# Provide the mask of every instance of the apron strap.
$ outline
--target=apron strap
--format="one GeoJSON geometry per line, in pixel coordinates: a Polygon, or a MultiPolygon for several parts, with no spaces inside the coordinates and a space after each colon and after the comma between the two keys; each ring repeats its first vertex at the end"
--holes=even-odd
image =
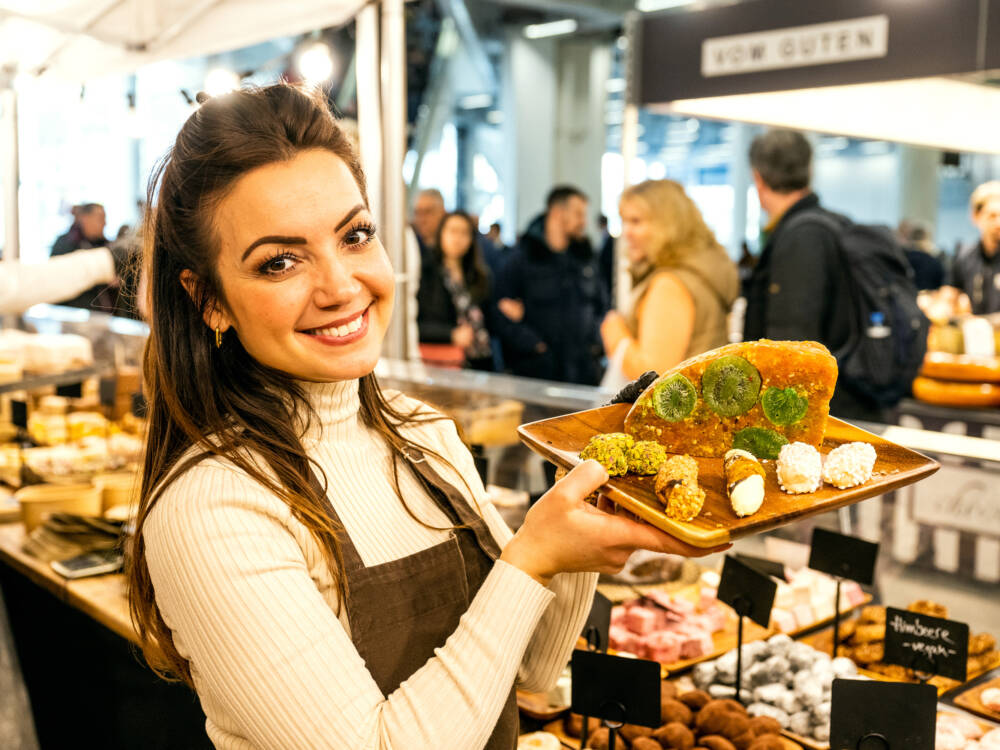
{"type": "Polygon", "coordinates": [[[500,556],[501,550],[482,517],[472,509],[462,492],[446,480],[432,467],[424,454],[416,448],[408,447],[402,451],[412,470],[438,501],[444,511],[456,525],[467,527],[475,536],[478,545],[489,558],[494,561],[500,556]]]}

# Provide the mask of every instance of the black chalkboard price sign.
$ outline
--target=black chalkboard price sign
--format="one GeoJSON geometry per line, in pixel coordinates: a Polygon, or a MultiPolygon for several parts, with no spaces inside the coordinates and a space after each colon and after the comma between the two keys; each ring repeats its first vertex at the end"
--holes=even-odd
{"type": "Polygon", "coordinates": [[[56,386],[56,395],[67,398],[82,398],[83,386],[82,382],[76,382],[78,383],[65,384],[56,386]]]}
{"type": "Polygon", "coordinates": [[[899,665],[915,670],[918,674],[937,675],[964,682],[967,676],[969,629],[967,624],[889,607],[886,611],[886,625],[884,662],[899,665]]]}
{"type": "Polygon", "coordinates": [[[874,580],[875,564],[879,548],[878,544],[818,527],[813,532],[809,562],[808,567],[839,578],[853,580],[864,585],[871,585],[874,580]]]}
{"type": "Polygon", "coordinates": [[[934,750],[937,700],[937,691],[932,685],[865,680],[834,679],[832,687],[830,750],[934,750]]]}
{"type": "Polygon", "coordinates": [[[599,592],[595,592],[591,609],[581,634],[587,641],[588,645],[594,650],[605,651],[608,646],[608,638],[612,605],[611,601],[599,592]]]}
{"type": "MultiPolygon", "coordinates": [[[[652,661],[620,657],[592,651],[578,649],[573,652],[571,663],[572,681],[572,711],[584,716],[583,727],[586,734],[587,717],[595,717],[603,720],[605,726],[616,729],[627,723],[651,727],[659,726],[661,715],[660,663],[652,661]]],[[[615,731],[609,733],[609,750],[615,750],[615,731]]],[[[587,736],[583,734],[581,747],[585,746],[587,736]]]]}
{"type": "Polygon", "coordinates": [[[19,400],[11,400],[11,417],[13,425],[22,429],[27,429],[28,421],[28,411],[26,402],[19,400]]]}
{"type": "Polygon", "coordinates": [[[776,582],[768,575],[732,556],[727,555],[724,560],[717,596],[720,601],[732,607],[738,616],[737,641],[737,659],[735,681],[736,692],[735,697],[737,701],[741,701],[742,680],[742,653],[744,617],[748,617],[763,627],[768,627],[777,587],[776,582]]]}

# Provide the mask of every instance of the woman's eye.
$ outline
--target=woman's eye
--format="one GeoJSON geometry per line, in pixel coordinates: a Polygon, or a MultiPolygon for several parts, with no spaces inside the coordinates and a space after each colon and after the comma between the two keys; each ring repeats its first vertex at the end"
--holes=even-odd
{"type": "Polygon", "coordinates": [[[366,225],[353,228],[345,235],[344,240],[349,246],[364,246],[374,238],[376,231],[375,227],[371,225],[366,225]]]}
{"type": "Polygon", "coordinates": [[[266,275],[279,276],[293,269],[295,265],[295,257],[288,254],[282,254],[267,261],[259,267],[258,271],[266,275]]]}

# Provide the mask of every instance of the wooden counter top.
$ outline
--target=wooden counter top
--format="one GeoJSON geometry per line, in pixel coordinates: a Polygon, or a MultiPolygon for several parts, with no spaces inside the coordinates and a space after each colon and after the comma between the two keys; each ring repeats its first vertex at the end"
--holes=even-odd
{"type": "Polygon", "coordinates": [[[0,562],[10,566],[66,603],[80,610],[122,637],[137,644],[138,640],[129,616],[124,584],[124,576],[119,573],[75,580],[67,580],[53,571],[49,565],[23,552],[21,546],[25,536],[24,526],[19,522],[0,525],[0,562]]]}

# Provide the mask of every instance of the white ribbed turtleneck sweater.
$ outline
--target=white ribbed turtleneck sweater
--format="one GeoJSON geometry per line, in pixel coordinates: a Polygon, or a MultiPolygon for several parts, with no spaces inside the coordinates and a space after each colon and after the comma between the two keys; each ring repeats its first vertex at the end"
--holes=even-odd
{"type": "MultiPolygon", "coordinates": [[[[431,659],[390,695],[383,696],[352,643],[345,608],[337,608],[337,591],[320,549],[283,502],[230,463],[210,457],[170,484],[145,523],[146,557],[158,605],[179,652],[189,660],[211,740],[219,750],[419,749],[478,750],[488,740],[513,681],[534,691],[550,686],[564,667],[589,610],[597,574],[558,574],[546,589],[516,567],[498,560],[455,631],[431,659]]],[[[359,423],[358,381],[305,385],[318,419],[304,431],[303,447],[327,474],[330,499],[366,566],[402,558],[442,542],[450,532],[429,530],[411,519],[392,489],[389,451],[380,438],[359,423]]],[[[502,548],[512,535],[488,500],[471,458],[450,420],[406,428],[408,437],[447,456],[468,483],[491,530],[502,548]]],[[[447,519],[409,471],[400,471],[401,491],[415,512],[432,526],[448,525],[447,519]]],[[[439,463],[429,458],[443,477],[462,489],[463,483],[439,463]]],[[[392,405],[407,412],[419,402],[398,395],[392,405]]]]}

